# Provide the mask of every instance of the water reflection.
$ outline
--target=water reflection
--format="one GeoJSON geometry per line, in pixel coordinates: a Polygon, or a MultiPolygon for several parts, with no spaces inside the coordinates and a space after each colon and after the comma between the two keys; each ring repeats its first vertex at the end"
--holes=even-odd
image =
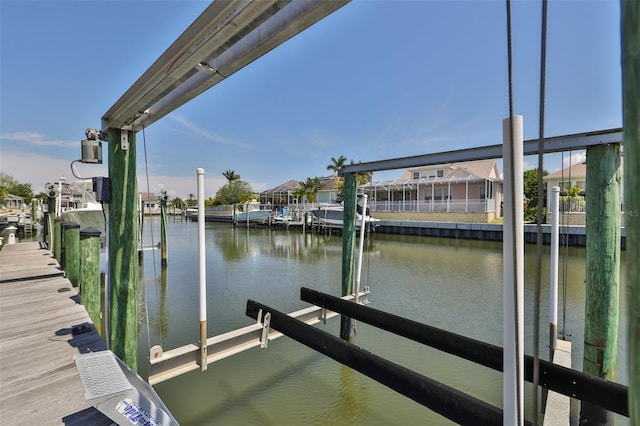
{"type": "MultiPolygon", "coordinates": [[[[447,420],[375,382],[286,338],[270,342],[267,350],[255,349],[211,365],[206,373],[194,372],[158,385],[158,392],[182,424],[450,424],[447,420]]],[[[377,234],[366,240],[362,282],[373,289],[369,299],[373,307],[427,324],[498,345],[502,345],[502,244],[497,242],[377,234]]],[[[281,230],[234,228],[227,224],[206,224],[209,337],[253,323],[244,314],[247,299],[254,299],[287,313],[308,306],[299,300],[299,288],[303,286],[338,295],[341,290],[341,237],[281,230]]],[[[150,255],[145,256],[144,276],[152,345],[162,341],[165,350],[198,341],[198,276],[197,223],[170,223],[167,228],[170,255],[166,269],[158,269],[161,275],[158,279],[150,255]]],[[[501,402],[501,374],[359,323],[356,344],[394,362],[499,406],[501,402]]],[[[573,343],[573,368],[581,369],[584,308],[585,252],[583,248],[561,248],[561,278],[559,295],[560,329],[565,306],[565,325],[573,343]]],[[[535,264],[535,247],[527,244],[525,258],[525,350],[530,354],[532,349],[535,264]]],[[[548,247],[544,249],[543,261],[540,344],[542,357],[546,357],[548,337],[548,247]]],[[[620,329],[618,369],[619,382],[626,383],[626,325],[622,322],[620,329]]],[[[330,320],[322,329],[338,335],[339,321],[330,320]]],[[[148,350],[140,348],[140,371],[148,358],[148,350]]],[[[146,348],[147,336],[143,327],[139,346],[146,348]]],[[[625,318],[624,302],[621,298],[621,318],[625,318]]]]}

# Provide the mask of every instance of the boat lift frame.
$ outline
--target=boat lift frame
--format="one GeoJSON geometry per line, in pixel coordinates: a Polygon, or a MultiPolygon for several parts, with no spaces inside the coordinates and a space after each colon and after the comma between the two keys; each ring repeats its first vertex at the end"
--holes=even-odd
{"type": "MultiPolygon", "coordinates": [[[[256,301],[247,300],[246,315],[259,321],[269,316],[269,327],[335,360],[360,372],[457,423],[464,424],[501,424],[503,412],[490,404],[378,356],[357,346],[314,327],[309,327],[302,322],[256,301]]],[[[308,302],[415,341],[499,371],[503,371],[502,348],[401,317],[303,287],[299,298],[308,302]]],[[[541,386],[570,397],[590,402],[608,410],[629,417],[629,410],[627,405],[628,387],[545,361],[540,360],[539,381],[541,386]]],[[[533,357],[525,356],[525,380],[533,382],[533,357]]]]}
{"type": "MultiPolygon", "coordinates": [[[[215,336],[206,339],[206,363],[209,364],[249,349],[259,346],[266,348],[269,341],[282,336],[284,334],[272,329],[267,321],[268,312],[264,311],[264,315],[259,315],[256,323],[251,325],[215,336]]],[[[200,341],[166,351],[159,346],[153,346],[150,351],[150,362],[148,382],[153,385],[193,370],[201,369],[200,355],[201,349],[200,341]]],[[[339,315],[322,307],[312,306],[288,314],[288,316],[308,325],[312,325],[339,315]]],[[[358,295],[358,299],[363,303],[367,303],[366,299],[361,299],[370,293],[366,286],[358,295]]],[[[351,300],[355,299],[355,294],[341,298],[354,304],[351,300]]]]}

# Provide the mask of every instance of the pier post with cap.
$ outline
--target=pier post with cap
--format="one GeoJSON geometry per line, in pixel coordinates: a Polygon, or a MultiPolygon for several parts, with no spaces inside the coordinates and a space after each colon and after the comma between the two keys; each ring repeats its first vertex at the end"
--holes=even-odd
{"type": "Polygon", "coordinates": [[[99,333],[101,333],[101,319],[100,314],[101,310],[100,285],[100,237],[101,233],[98,229],[91,227],[80,230],[79,252],[80,256],[79,295],[80,301],[85,307],[91,319],[99,333]]]}
{"type": "Polygon", "coordinates": [[[79,249],[80,229],[80,225],[77,223],[68,221],[63,223],[62,227],[64,234],[63,240],[64,244],[63,268],[65,272],[67,279],[71,282],[74,287],[77,287],[79,282],[79,273],[80,253],[79,249]]]}

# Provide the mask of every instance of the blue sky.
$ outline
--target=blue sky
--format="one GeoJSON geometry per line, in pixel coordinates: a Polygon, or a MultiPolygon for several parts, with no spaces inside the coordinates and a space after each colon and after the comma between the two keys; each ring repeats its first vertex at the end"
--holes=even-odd
{"type": "MultiPolygon", "coordinates": [[[[151,193],[165,187],[174,197],[196,193],[196,167],[206,169],[206,197],[214,194],[225,181],[222,172],[232,169],[259,192],[289,180],[328,175],[329,158],[343,155],[353,161],[371,161],[502,143],[502,119],[508,116],[506,9],[504,1],[385,1],[355,0],[149,127],[137,135],[139,189],[145,192],[147,172],[151,193]]],[[[73,181],[69,164],[80,157],[80,142],[87,127],[100,128],[100,118],[210,3],[199,1],[0,1],[0,170],[30,184],[37,191],[62,176],[73,181]]],[[[622,127],[619,1],[549,1],[545,135],[551,136],[622,127]]],[[[525,140],[538,137],[540,30],[541,2],[516,0],[512,4],[515,113],[524,115],[525,140]]],[[[82,177],[107,174],[106,166],[82,165],[77,168],[82,177]]],[[[561,156],[545,156],[545,168],[551,172],[563,167],[561,156]]],[[[403,174],[401,170],[374,174],[374,180],[393,179],[403,174]]],[[[525,169],[537,167],[536,157],[525,158],[525,169]]]]}

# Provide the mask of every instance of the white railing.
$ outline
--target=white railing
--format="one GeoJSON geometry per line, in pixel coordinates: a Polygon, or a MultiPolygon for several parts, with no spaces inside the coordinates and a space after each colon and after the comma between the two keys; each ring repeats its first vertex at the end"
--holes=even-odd
{"type": "Polygon", "coordinates": [[[495,200],[491,199],[468,199],[466,200],[436,200],[418,201],[414,200],[396,201],[391,201],[387,200],[381,201],[372,201],[370,204],[372,211],[389,212],[436,212],[440,213],[447,212],[455,213],[466,212],[471,213],[495,211],[495,200]]]}

